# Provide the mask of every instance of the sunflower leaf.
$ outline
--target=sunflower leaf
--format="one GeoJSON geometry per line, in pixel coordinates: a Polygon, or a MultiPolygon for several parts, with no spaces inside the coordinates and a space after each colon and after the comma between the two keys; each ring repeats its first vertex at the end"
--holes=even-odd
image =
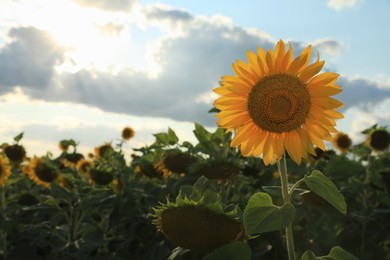
{"type": "Polygon", "coordinates": [[[168,128],[168,132],[167,135],[168,139],[168,143],[171,145],[173,145],[177,144],[179,139],[178,138],[175,132],[170,128],[168,128]]]}
{"type": "Polygon", "coordinates": [[[280,207],[274,205],[270,196],[267,193],[259,192],[253,195],[250,199],[245,209],[244,214],[244,224],[247,235],[253,235],[282,229],[286,227],[292,223],[293,218],[295,214],[295,210],[294,206],[290,203],[286,203],[280,207]]]}
{"type": "Polygon", "coordinates": [[[237,242],[230,243],[216,249],[210,253],[205,257],[201,260],[216,260],[220,259],[233,260],[238,259],[243,260],[247,260],[251,259],[251,250],[249,246],[245,242],[241,241],[237,241],[237,242]]]}
{"type": "Polygon", "coordinates": [[[305,184],[309,187],[311,191],[312,191],[324,199],[332,205],[339,211],[343,214],[347,214],[347,206],[344,198],[341,192],[337,188],[335,184],[318,170],[314,170],[310,176],[305,175],[304,180],[305,184]]]}
{"type": "Polygon", "coordinates": [[[313,252],[309,250],[304,253],[300,259],[301,260],[359,260],[355,256],[349,253],[349,252],[338,246],[336,246],[332,248],[328,255],[324,256],[318,257],[313,252]]]}

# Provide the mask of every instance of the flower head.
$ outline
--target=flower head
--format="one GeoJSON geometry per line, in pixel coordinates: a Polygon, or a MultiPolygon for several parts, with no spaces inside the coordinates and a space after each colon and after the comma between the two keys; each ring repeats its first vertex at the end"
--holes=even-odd
{"type": "Polygon", "coordinates": [[[343,153],[345,153],[348,151],[352,144],[352,141],[347,134],[339,132],[334,137],[333,141],[333,145],[343,153]]]}
{"type": "Polygon", "coordinates": [[[342,91],[340,86],[335,84],[339,74],[328,72],[318,74],[325,62],[318,59],[308,66],[313,48],[309,45],[299,56],[293,59],[293,49],[291,45],[287,51],[284,42],[280,40],[273,51],[269,49],[266,53],[262,48],[258,48],[257,54],[247,51],[248,64],[239,60],[233,65],[235,76],[222,76],[222,85],[214,90],[220,97],[215,101],[215,105],[220,111],[216,116],[219,120],[218,125],[227,129],[227,131],[235,130],[235,135],[231,143],[233,147],[239,146],[242,154],[246,156],[263,156],[263,160],[266,165],[280,160],[285,151],[299,165],[303,159],[308,160],[308,154],[315,155],[314,144],[325,151],[324,140],[332,141],[332,133],[337,133],[335,119],[343,118],[342,114],[335,110],[344,105],[339,101],[330,97],[342,91]]]}
{"type": "Polygon", "coordinates": [[[124,140],[129,140],[134,137],[135,133],[135,131],[130,127],[126,127],[122,130],[121,135],[124,140]]]}
{"type": "Polygon", "coordinates": [[[389,147],[390,143],[390,134],[387,130],[387,129],[382,127],[382,128],[373,129],[368,135],[366,141],[365,140],[366,145],[371,147],[374,151],[378,152],[386,150],[389,147]]]}
{"type": "Polygon", "coordinates": [[[4,185],[4,184],[9,177],[11,173],[11,167],[8,158],[4,157],[1,154],[0,156],[0,186],[4,185]]]}
{"type": "Polygon", "coordinates": [[[34,157],[30,162],[30,163],[27,167],[23,168],[23,172],[28,175],[28,177],[36,183],[40,185],[42,185],[48,188],[50,188],[52,183],[57,180],[59,176],[59,172],[57,168],[44,158],[36,157],[34,157]]]}
{"type": "Polygon", "coordinates": [[[160,159],[156,164],[155,166],[157,170],[162,172],[166,176],[170,175],[172,173],[186,173],[188,167],[193,164],[197,161],[197,159],[189,154],[177,151],[167,151],[160,159]]]}
{"type": "Polygon", "coordinates": [[[4,152],[11,162],[19,163],[20,162],[24,160],[26,156],[26,152],[23,146],[22,146],[18,144],[13,144],[15,145],[10,145],[5,147],[4,150],[4,152]]]}

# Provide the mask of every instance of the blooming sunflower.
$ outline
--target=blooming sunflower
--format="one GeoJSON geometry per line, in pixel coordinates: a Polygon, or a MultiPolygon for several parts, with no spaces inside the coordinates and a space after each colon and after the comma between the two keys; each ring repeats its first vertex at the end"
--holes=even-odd
{"type": "Polygon", "coordinates": [[[4,185],[4,184],[10,175],[11,173],[11,169],[10,164],[8,158],[4,157],[1,154],[0,157],[0,186],[4,185]]]}
{"type": "Polygon", "coordinates": [[[365,145],[370,147],[376,152],[378,152],[386,150],[390,145],[390,134],[385,127],[380,127],[382,128],[375,128],[369,132],[365,142],[365,145]]]}
{"type": "Polygon", "coordinates": [[[330,97],[342,91],[340,86],[334,85],[339,75],[335,73],[329,72],[318,74],[325,62],[318,59],[313,63],[308,65],[313,48],[309,45],[297,58],[293,59],[293,49],[291,45],[287,51],[284,42],[280,40],[273,51],[269,49],[266,53],[260,46],[256,54],[247,50],[248,64],[239,60],[233,65],[235,76],[222,76],[222,85],[213,91],[222,96],[215,101],[215,107],[221,111],[215,116],[219,119],[217,124],[228,131],[235,130],[235,135],[231,143],[233,147],[239,146],[242,154],[246,156],[262,156],[266,165],[277,162],[286,151],[297,164],[301,163],[302,159],[308,159],[308,154],[316,155],[313,146],[316,145],[325,151],[324,140],[332,141],[332,133],[337,133],[335,119],[343,118],[342,114],[336,111],[343,103],[330,97]]]}
{"type": "Polygon", "coordinates": [[[348,151],[352,144],[352,141],[347,134],[339,132],[339,133],[336,134],[333,139],[333,143],[334,147],[335,147],[343,153],[345,153],[348,151]]]}
{"type": "Polygon", "coordinates": [[[28,177],[36,183],[45,186],[46,188],[50,188],[52,183],[57,180],[59,176],[59,172],[57,168],[46,160],[44,158],[34,157],[30,162],[28,166],[23,168],[23,172],[28,175],[28,177]]]}
{"type": "Polygon", "coordinates": [[[188,167],[196,162],[197,162],[197,158],[187,153],[180,152],[178,151],[166,151],[165,153],[155,165],[155,168],[159,171],[163,172],[164,177],[165,176],[169,176],[171,173],[175,173],[179,174],[186,173],[188,167]]]}
{"type": "Polygon", "coordinates": [[[129,140],[134,137],[135,133],[135,131],[130,127],[126,127],[122,130],[121,135],[124,140],[129,140]]]}

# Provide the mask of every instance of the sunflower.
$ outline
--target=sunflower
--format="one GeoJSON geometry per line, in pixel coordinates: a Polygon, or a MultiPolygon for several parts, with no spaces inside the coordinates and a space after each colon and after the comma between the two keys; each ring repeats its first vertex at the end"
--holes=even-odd
{"type": "Polygon", "coordinates": [[[308,160],[308,154],[315,155],[313,144],[325,150],[324,140],[332,141],[332,133],[337,133],[335,119],[344,118],[336,109],[342,107],[343,103],[330,97],[342,91],[340,86],[334,85],[339,75],[331,72],[319,73],[325,63],[318,58],[313,64],[308,65],[313,48],[309,45],[297,58],[293,59],[293,49],[291,45],[287,51],[284,43],[281,39],[273,50],[265,51],[259,47],[257,54],[247,51],[248,64],[239,60],[232,66],[236,76],[224,76],[220,87],[213,90],[221,96],[215,102],[215,107],[221,111],[215,116],[219,119],[217,124],[228,131],[235,130],[235,135],[231,143],[233,147],[239,146],[242,154],[246,156],[262,156],[266,165],[277,162],[286,151],[297,164],[301,164],[302,158],[308,160]]]}
{"type": "Polygon", "coordinates": [[[227,160],[205,160],[193,166],[192,168],[198,176],[204,176],[208,178],[208,179],[212,179],[222,181],[226,181],[235,179],[238,175],[240,171],[240,169],[237,164],[227,160]]]}
{"type": "Polygon", "coordinates": [[[76,169],[81,172],[85,174],[87,174],[90,168],[92,168],[93,164],[90,160],[88,160],[83,158],[79,160],[76,165],[76,169]]]}
{"type": "Polygon", "coordinates": [[[178,151],[167,151],[160,159],[156,164],[155,167],[157,170],[163,172],[164,176],[168,176],[172,173],[183,174],[181,173],[186,173],[188,167],[196,162],[197,162],[197,158],[196,158],[189,154],[178,151]]]}
{"type": "Polygon", "coordinates": [[[4,184],[7,180],[11,173],[11,169],[9,160],[7,159],[9,158],[3,157],[1,154],[0,156],[0,186],[3,186],[4,184]]]}
{"type": "Polygon", "coordinates": [[[100,158],[104,158],[104,157],[108,151],[113,151],[113,149],[111,145],[111,143],[105,143],[105,144],[94,148],[94,149],[96,156],[96,157],[100,158]]]}
{"type": "Polygon", "coordinates": [[[4,148],[4,152],[11,162],[15,163],[19,163],[24,160],[26,156],[26,152],[23,146],[16,144],[12,145],[8,145],[4,148]]]}
{"type": "Polygon", "coordinates": [[[95,184],[103,185],[107,185],[111,183],[114,179],[114,178],[113,174],[107,171],[94,168],[88,171],[88,176],[91,182],[95,184]]]}
{"type": "Polygon", "coordinates": [[[340,132],[335,135],[333,139],[333,143],[334,147],[341,151],[342,153],[346,153],[348,151],[352,144],[352,141],[347,134],[343,133],[340,132]]]}
{"type": "Polygon", "coordinates": [[[42,185],[48,188],[50,188],[52,183],[57,180],[58,176],[59,178],[59,173],[57,168],[53,165],[49,163],[46,159],[37,157],[34,157],[30,162],[28,166],[23,168],[23,172],[28,175],[28,177],[36,183],[40,185],[42,185]]]}
{"type": "Polygon", "coordinates": [[[124,141],[125,140],[129,140],[134,137],[135,133],[135,131],[130,127],[126,127],[122,130],[121,135],[124,141]]]}
{"type": "Polygon", "coordinates": [[[365,142],[366,146],[367,146],[371,147],[374,151],[378,152],[386,150],[389,147],[390,143],[390,135],[386,128],[376,128],[378,129],[374,129],[369,133],[365,142]]]}
{"type": "Polygon", "coordinates": [[[213,200],[213,203],[206,204],[205,199],[193,200],[186,197],[182,199],[178,197],[175,202],[168,202],[152,209],[157,213],[154,215],[155,219],[153,222],[168,240],[175,245],[188,249],[200,252],[209,252],[217,248],[234,241],[242,240],[244,237],[244,231],[242,223],[237,217],[237,209],[227,212],[222,208],[222,204],[218,201],[213,200]]]}

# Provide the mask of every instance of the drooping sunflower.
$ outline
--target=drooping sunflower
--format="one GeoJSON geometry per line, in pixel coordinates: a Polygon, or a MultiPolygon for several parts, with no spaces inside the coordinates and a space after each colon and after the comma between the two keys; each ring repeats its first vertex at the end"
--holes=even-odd
{"type": "Polygon", "coordinates": [[[381,127],[379,128],[375,128],[373,129],[369,132],[365,142],[365,145],[371,147],[374,151],[378,152],[386,150],[390,145],[390,134],[386,128],[385,127],[381,127]]]}
{"type": "Polygon", "coordinates": [[[221,111],[215,116],[219,119],[217,124],[228,131],[235,130],[235,135],[231,143],[233,147],[239,146],[242,154],[246,156],[262,156],[266,165],[277,162],[286,151],[297,164],[301,163],[302,159],[308,159],[308,154],[316,155],[313,146],[315,145],[325,150],[324,140],[332,141],[332,133],[337,133],[335,119],[343,118],[342,114],[336,111],[343,103],[330,97],[342,91],[341,87],[335,84],[339,75],[331,72],[319,73],[325,62],[318,59],[308,66],[313,48],[309,45],[297,58],[293,59],[293,49],[291,45],[287,51],[284,42],[280,40],[273,51],[269,49],[266,53],[260,46],[256,54],[247,50],[248,64],[239,60],[233,65],[235,76],[222,76],[222,85],[213,91],[222,96],[215,101],[215,107],[221,111]]]}
{"type": "Polygon", "coordinates": [[[114,179],[114,175],[112,173],[105,170],[93,168],[88,171],[88,176],[90,180],[93,184],[103,185],[107,185],[111,183],[114,179]]]}
{"type": "Polygon", "coordinates": [[[188,167],[196,162],[197,162],[197,158],[187,153],[182,152],[174,150],[172,151],[166,151],[165,153],[155,165],[155,168],[159,171],[163,172],[163,176],[168,176],[172,173],[183,174],[181,173],[186,173],[188,167]]]}
{"type": "Polygon", "coordinates": [[[334,147],[341,151],[343,153],[349,152],[348,151],[352,144],[352,141],[348,135],[340,132],[336,134],[333,139],[333,143],[334,147]]]}
{"type": "Polygon", "coordinates": [[[4,152],[11,162],[15,163],[19,163],[23,161],[24,160],[26,156],[26,152],[24,147],[18,144],[13,144],[15,145],[8,145],[4,148],[4,152]]]}
{"type": "Polygon", "coordinates": [[[167,239],[174,245],[200,252],[209,252],[228,243],[244,239],[244,231],[242,223],[237,217],[237,208],[229,212],[224,210],[218,200],[208,204],[203,199],[199,200],[193,200],[186,198],[176,198],[176,202],[168,202],[152,209],[156,212],[154,223],[167,239]]]}
{"type": "Polygon", "coordinates": [[[3,186],[5,182],[6,182],[9,177],[11,173],[11,168],[10,163],[8,159],[9,158],[3,157],[1,154],[0,157],[0,186],[3,186]]]}
{"type": "Polygon", "coordinates": [[[122,130],[121,135],[124,140],[129,140],[134,137],[135,133],[136,132],[132,129],[134,128],[128,127],[126,127],[122,130]]]}
{"type": "Polygon", "coordinates": [[[88,160],[83,158],[84,159],[81,159],[77,162],[76,167],[77,170],[84,174],[87,174],[89,170],[89,169],[93,167],[93,165],[92,161],[88,160]]]}
{"type": "Polygon", "coordinates": [[[23,172],[28,175],[28,177],[36,183],[40,185],[42,185],[48,188],[50,188],[52,183],[57,180],[58,176],[59,178],[59,173],[58,169],[54,165],[49,163],[45,158],[35,157],[30,161],[29,165],[23,168],[23,172]]]}
{"type": "Polygon", "coordinates": [[[102,145],[94,148],[95,154],[97,158],[104,158],[105,154],[109,151],[111,150],[112,152],[113,148],[111,144],[111,143],[106,143],[102,145]]]}
{"type": "Polygon", "coordinates": [[[204,176],[210,179],[218,180],[223,182],[233,180],[237,177],[240,171],[239,166],[235,163],[226,159],[221,159],[217,160],[205,160],[198,163],[189,169],[195,172],[196,175],[200,176],[204,176]]]}

